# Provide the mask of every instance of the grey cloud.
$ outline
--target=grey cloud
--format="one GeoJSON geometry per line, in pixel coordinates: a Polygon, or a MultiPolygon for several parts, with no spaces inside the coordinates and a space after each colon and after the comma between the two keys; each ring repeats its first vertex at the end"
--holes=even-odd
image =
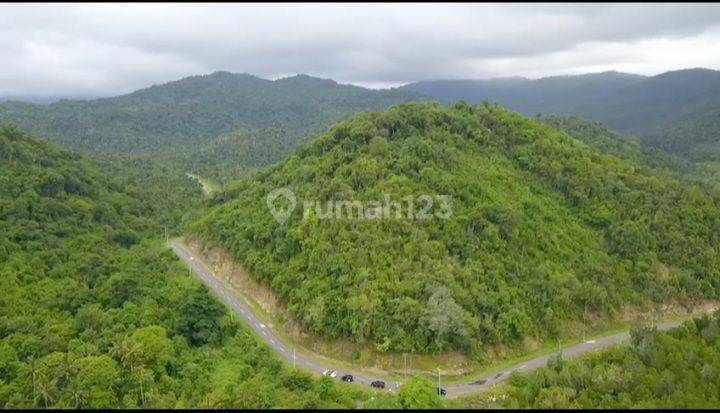
{"type": "Polygon", "coordinates": [[[304,73],[369,85],[385,85],[423,79],[553,74],[608,67],[635,67],[647,73],[666,70],[659,44],[663,41],[683,42],[683,49],[698,49],[686,64],[701,63],[720,66],[720,60],[709,59],[700,47],[719,39],[720,6],[711,4],[677,4],[643,5],[636,4],[546,5],[452,4],[308,5],[174,4],[69,4],[27,5],[0,5],[0,59],[7,63],[0,67],[0,96],[12,94],[115,94],[193,74],[222,70],[251,73],[265,77],[304,73]]]}

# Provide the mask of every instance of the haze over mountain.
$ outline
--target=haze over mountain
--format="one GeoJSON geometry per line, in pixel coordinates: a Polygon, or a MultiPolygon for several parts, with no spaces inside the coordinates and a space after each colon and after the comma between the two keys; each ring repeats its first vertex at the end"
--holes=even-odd
{"type": "MultiPolygon", "coordinates": [[[[246,74],[218,72],[154,86],[121,96],[91,100],[66,100],[44,105],[15,102],[0,103],[0,121],[15,122],[66,147],[83,151],[113,153],[151,153],[201,149],[206,153],[218,152],[219,145],[229,145],[228,153],[246,158],[248,170],[280,160],[295,147],[334,122],[358,111],[382,109],[396,103],[434,98],[446,102],[461,100],[476,103],[486,100],[499,103],[528,115],[543,114],[574,114],[598,121],[621,132],[639,137],[642,142],[690,159],[704,161],[720,159],[720,124],[720,72],[704,69],[686,69],[649,77],[617,72],[551,77],[534,80],[518,77],[483,80],[443,80],[419,82],[388,90],[373,90],[303,75],[271,81],[246,74]],[[259,144],[266,133],[275,139],[276,155],[268,147],[259,144]],[[258,137],[245,142],[227,140],[229,136],[254,135],[258,137]]],[[[241,170],[229,173],[186,155],[187,161],[205,173],[222,178],[241,176],[241,170]]],[[[214,158],[205,157],[211,165],[214,158]]]]}
{"type": "Polygon", "coordinates": [[[707,69],[688,69],[669,72],[649,77],[617,72],[609,72],[572,76],[557,76],[533,80],[521,78],[478,80],[443,80],[412,83],[399,88],[428,95],[445,102],[464,100],[470,103],[477,103],[486,100],[498,103],[528,115],[541,114],[574,114],[598,121],[621,132],[638,136],[643,142],[683,156],[698,160],[720,160],[720,136],[716,114],[720,112],[720,72],[707,69]]]}
{"type": "Polygon", "coordinates": [[[593,408],[720,408],[720,70],[720,4],[302,4],[195,3],[171,4],[0,4],[0,301],[0,409],[292,409],[593,408]]]}
{"type": "Polygon", "coordinates": [[[0,103],[7,102],[19,102],[41,104],[48,104],[56,102],[63,99],[93,99],[99,96],[63,96],[41,95],[9,95],[7,96],[0,96],[0,103]]]}

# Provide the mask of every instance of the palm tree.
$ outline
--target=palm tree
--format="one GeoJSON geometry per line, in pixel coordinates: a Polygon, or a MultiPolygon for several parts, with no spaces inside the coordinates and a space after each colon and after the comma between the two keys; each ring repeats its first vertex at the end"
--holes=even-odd
{"type": "Polygon", "coordinates": [[[70,394],[71,400],[75,408],[80,408],[87,399],[87,394],[80,384],[78,380],[72,380],[69,384],[68,389],[70,394]]]}
{"type": "Polygon", "coordinates": [[[43,399],[45,408],[47,409],[52,401],[55,394],[57,390],[57,378],[50,379],[43,373],[38,373],[36,380],[37,394],[43,399]]]}
{"type": "Polygon", "coordinates": [[[122,365],[130,370],[131,374],[134,373],[135,368],[140,364],[142,357],[140,346],[133,340],[132,340],[127,336],[123,339],[112,348],[111,352],[113,356],[119,359],[122,365]]]}
{"type": "Polygon", "coordinates": [[[25,379],[29,378],[32,384],[33,402],[34,405],[37,405],[37,384],[38,378],[40,373],[44,367],[42,366],[37,366],[36,363],[35,358],[31,358],[27,366],[27,370],[23,371],[22,375],[25,379]]]}
{"type": "Polygon", "coordinates": [[[144,389],[144,384],[146,381],[151,382],[152,380],[152,372],[142,367],[140,367],[137,372],[137,379],[139,383],[140,387],[141,397],[141,403],[144,408],[146,401],[144,389]]]}

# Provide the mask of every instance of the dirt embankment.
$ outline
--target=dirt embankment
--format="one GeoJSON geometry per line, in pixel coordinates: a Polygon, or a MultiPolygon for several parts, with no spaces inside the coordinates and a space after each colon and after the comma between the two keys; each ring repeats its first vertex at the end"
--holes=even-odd
{"type": "MultiPolygon", "coordinates": [[[[247,270],[225,249],[208,244],[196,237],[186,237],[184,241],[188,248],[208,265],[219,279],[235,293],[258,310],[272,327],[282,330],[293,341],[314,352],[369,367],[391,371],[400,371],[406,367],[411,371],[424,371],[439,363],[449,372],[456,374],[464,374],[480,366],[459,352],[452,352],[440,355],[401,354],[385,353],[378,353],[371,343],[357,343],[347,339],[329,339],[307,332],[291,317],[268,285],[259,281],[247,270]]],[[[666,317],[709,314],[720,309],[720,300],[695,300],[691,302],[668,301],[662,304],[638,306],[626,306],[616,311],[616,320],[650,322],[654,319],[666,317]]],[[[537,349],[542,344],[538,341],[528,337],[519,349],[501,345],[491,346],[486,349],[489,360],[502,360],[517,354],[537,349]]],[[[586,325],[579,321],[565,327],[566,332],[573,331],[580,335],[582,330],[590,334],[606,325],[610,320],[589,316],[586,325]]]]}
{"type": "Polygon", "coordinates": [[[286,317],[283,307],[279,303],[271,289],[266,285],[258,281],[242,266],[234,260],[230,253],[220,248],[211,246],[204,243],[196,237],[188,237],[184,240],[188,248],[201,257],[206,264],[210,266],[215,275],[227,285],[231,287],[234,292],[241,294],[244,298],[262,309],[263,312],[273,317],[286,317]]]}
{"type": "Polygon", "coordinates": [[[406,367],[409,372],[425,372],[429,367],[440,363],[448,374],[463,374],[477,367],[460,352],[451,352],[439,355],[406,354],[389,352],[378,353],[373,343],[356,343],[347,338],[330,339],[305,331],[288,313],[268,285],[259,281],[232,256],[226,249],[209,244],[196,237],[185,237],[184,244],[212,270],[215,276],[223,282],[238,296],[260,311],[265,320],[271,327],[281,331],[296,343],[318,354],[371,368],[387,371],[403,372],[406,367]]]}

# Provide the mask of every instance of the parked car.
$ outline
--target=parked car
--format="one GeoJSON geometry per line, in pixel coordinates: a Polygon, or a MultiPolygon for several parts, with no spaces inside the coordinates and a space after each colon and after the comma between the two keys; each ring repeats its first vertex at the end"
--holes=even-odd
{"type": "Polygon", "coordinates": [[[353,375],[347,374],[346,374],[341,377],[342,382],[343,381],[348,382],[353,382],[354,380],[354,379],[353,375]]]}
{"type": "Polygon", "coordinates": [[[438,395],[443,396],[447,395],[446,394],[446,390],[442,388],[438,387],[436,387],[436,392],[437,390],[438,395]]]}
{"type": "Polygon", "coordinates": [[[330,376],[331,378],[335,378],[337,375],[337,373],[333,370],[325,370],[323,373],[324,376],[330,376]]]}
{"type": "Polygon", "coordinates": [[[384,389],[385,387],[385,383],[384,381],[376,380],[371,383],[371,387],[376,388],[384,389]]]}

